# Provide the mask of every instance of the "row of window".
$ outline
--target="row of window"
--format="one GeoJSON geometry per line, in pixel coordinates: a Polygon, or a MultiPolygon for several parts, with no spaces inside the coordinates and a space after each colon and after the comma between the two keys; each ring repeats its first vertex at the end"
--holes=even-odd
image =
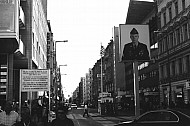
{"type": "Polygon", "coordinates": [[[190,73],[190,55],[189,55],[173,60],[172,62],[171,60],[169,64],[167,63],[160,66],[160,79],[163,79],[168,77],[173,76],[179,75],[185,73],[190,73]]]}
{"type": "Polygon", "coordinates": [[[169,22],[175,17],[180,13],[178,12],[180,12],[184,11],[187,6],[185,6],[189,4],[188,2],[190,1],[186,0],[178,0],[180,1],[176,0],[174,0],[169,2],[165,5],[167,6],[162,8],[160,14],[159,12],[160,17],[159,15],[159,20],[162,19],[161,25],[162,27],[164,26],[169,22]]]}
{"type": "Polygon", "coordinates": [[[185,23],[179,27],[169,33],[168,34],[167,33],[163,33],[163,34],[167,34],[162,40],[159,41],[159,53],[162,53],[169,50],[170,49],[175,47],[183,42],[186,42],[190,37],[190,28],[188,28],[189,26],[187,22],[185,23]]]}

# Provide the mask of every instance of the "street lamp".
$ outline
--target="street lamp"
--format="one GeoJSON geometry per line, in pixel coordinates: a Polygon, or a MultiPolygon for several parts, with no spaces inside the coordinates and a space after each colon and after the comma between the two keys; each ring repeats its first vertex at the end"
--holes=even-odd
{"type": "MultiPolygon", "coordinates": [[[[61,74],[60,67],[63,66],[67,66],[67,64],[63,64],[65,65],[59,65],[59,68],[60,76],[63,75],[68,75],[66,74],[61,74]]],[[[63,90],[61,95],[62,97],[62,103],[64,98],[63,92],[63,90]]],[[[61,79],[60,80],[61,82],[61,79]]]]}
{"type": "MultiPolygon", "coordinates": [[[[59,43],[63,42],[65,42],[63,43],[68,42],[68,40],[64,40],[62,41],[55,41],[55,55],[56,63],[57,63],[56,52],[56,46],[57,48],[56,44],[59,42],[59,43]]],[[[57,65],[58,64],[56,64],[56,65],[57,65]]]]}
{"type": "MultiPolygon", "coordinates": [[[[56,71],[56,78],[55,91],[55,99],[56,109],[57,107],[57,96],[58,90],[57,92],[58,88],[57,90],[58,86],[58,80],[57,80],[59,75],[57,75],[57,59],[56,56],[57,56],[56,52],[57,54],[56,49],[57,46],[56,46],[58,42],[61,42],[59,43],[63,42],[66,43],[64,42],[68,42],[68,40],[62,40],[64,41],[55,41],[55,57],[56,71]]],[[[59,68],[61,66],[60,64],[59,68]]],[[[59,74],[60,74],[60,73],[59,72],[59,74]]]]}

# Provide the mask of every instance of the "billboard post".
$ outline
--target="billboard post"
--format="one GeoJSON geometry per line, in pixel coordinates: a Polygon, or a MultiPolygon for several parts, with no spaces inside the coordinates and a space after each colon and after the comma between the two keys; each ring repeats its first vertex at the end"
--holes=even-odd
{"type": "MultiPolygon", "coordinates": [[[[30,102],[32,98],[32,92],[45,91],[50,91],[50,71],[49,69],[21,69],[20,72],[20,83],[19,100],[19,110],[21,113],[21,108],[22,100],[21,98],[22,92],[29,92],[30,94],[30,102]]],[[[50,92],[49,93],[49,112],[50,110],[50,92]]],[[[31,111],[31,101],[30,103],[30,113],[31,111]]]]}
{"type": "Polygon", "coordinates": [[[120,62],[124,63],[126,67],[126,63],[132,63],[133,67],[133,77],[134,91],[135,116],[139,116],[140,114],[140,108],[139,89],[138,70],[138,66],[140,63],[149,62],[150,60],[150,47],[149,42],[150,44],[149,31],[149,26],[147,25],[136,25],[120,24],[119,29],[119,41],[120,46],[119,50],[120,62]]]}
{"type": "Polygon", "coordinates": [[[134,61],[133,63],[133,67],[134,73],[133,71],[134,79],[134,93],[135,107],[135,116],[139,116],[140,114],[140,108],[139,93],[139,88],[138,73],[138,61],[134,61]]]}

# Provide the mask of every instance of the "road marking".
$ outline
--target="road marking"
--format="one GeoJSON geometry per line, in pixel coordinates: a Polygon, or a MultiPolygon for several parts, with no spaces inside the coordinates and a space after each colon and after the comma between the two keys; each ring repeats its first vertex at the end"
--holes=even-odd
{"type": "Polygon", "coordinates": [[[110,121],[95,121],[97,122],[104,126],[114,126],[116,124],[114,122],[110,121]]]}
{"type": "Polygon", "coordinates": [[[67,117],[71,119],[77,119],[75,120],[80,119],[86,119],[84,120],[88,119],[84,117],[80,114],[68,114],[67,117]]]}
{"type": "Polygon", "coordinates": [[[68,114],[67,117],[71,119],[74,119],[73,114],[68,114]]]}

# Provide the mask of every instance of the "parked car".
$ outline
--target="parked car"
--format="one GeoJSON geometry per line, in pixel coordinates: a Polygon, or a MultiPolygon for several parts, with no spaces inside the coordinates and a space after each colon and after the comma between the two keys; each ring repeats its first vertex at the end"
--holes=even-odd
{"type": "Polygon", "coordinates": [[[165,109],[163,110],[159,110],[149,111],[132,120],[120,123],[115,125],[116,126],[189,126],[190,124],[190,116],[182,112],[177,110],[165,109]]]}
{"type": "Polygon", "coordinates": [[[75,104],[71,104],[70,108],[71,106],[71,109],[77,109],[77,105],[75,104]]]}

